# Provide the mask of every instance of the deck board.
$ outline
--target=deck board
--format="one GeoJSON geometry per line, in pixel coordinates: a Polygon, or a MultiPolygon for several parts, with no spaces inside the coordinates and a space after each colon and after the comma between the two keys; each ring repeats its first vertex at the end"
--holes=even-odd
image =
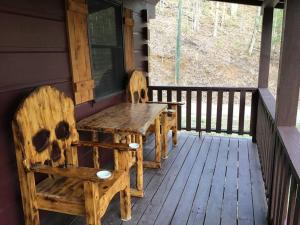
{"type": "MultiPolygon", "coordinates": [[[[144,169],[144,182],[145,196],[141,199],[132,197],[132,220],[125,222],[120,221],[119,204],[119,199],[118,195],[114,198],[102,220],[102,225],[188,225],[218,225],[222,224],[235,225],[267,225],[267,206],[264,194],[264,187],[256,144],[251,143],[251,139],[244,138],[226,137],[205,135],[201,137],[189,133],[181,132],[178,139],[178,145],[173,149],[170,136],[169,141],[169,158],[163,161],[161,169],[144,169]]],[[[84,225],[86,220],[82,217],[75,217],[50,212],[46,217],[41,216],[41,225],[48,225],[53,224],[60,225],[84,225]]],[[[144,158],[148,160],[154,158],[154,137],[149,137],[145,143],[144,152],[144,158]]],[[[134,171],[131,175],[133,182],[135,178],[134,171]]]]}
{"type": "Polygon", "coordinates": [[[238,140],[236,139],[231,139],[230,141],[229,148],[227,164],[226,173],[226,180],[224,188],[224,195],[222,207],[221,221],[221,225],[233,225],[237,224],[237,162],[238,158],[237,154],[238,144],[238,140]]]}

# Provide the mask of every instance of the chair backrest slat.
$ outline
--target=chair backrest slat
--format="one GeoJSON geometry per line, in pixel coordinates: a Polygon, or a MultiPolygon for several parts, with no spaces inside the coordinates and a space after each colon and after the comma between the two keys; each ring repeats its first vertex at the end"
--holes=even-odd
{"type": "Polygon", "coordinates": [[[22,151],[23,159],[31,166],[35,164],[45,164],[53,166],[60,166],[65,165],[66,159],[67,151],[71,150],[71,143],[78,142],[78,134],[76,128],[74,113],[74,105],[72,100],[63,93],[52,87],[48,86],[44,86],[37,89],[29,95],[19,107],[15,115],[13,122],[14,139],[16,147],[22,151]]]}
{"type": "Polygon", "coordinates": [[[140,71],[135,70],[132,74],[130,78],[128,87],[129,101],[133,103],[144,103],[148,102],[148,90],[146,78],[143,73],[144,72],[140,71]]]}

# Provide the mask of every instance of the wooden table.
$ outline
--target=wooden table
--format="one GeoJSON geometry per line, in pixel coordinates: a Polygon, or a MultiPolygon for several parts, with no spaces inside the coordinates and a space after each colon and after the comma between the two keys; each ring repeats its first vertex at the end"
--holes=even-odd
{"type": "MultiPolygon", "coordinates": [[[[143,195],[143,167],[160,168],[161,162],[161,149],[160,116],[163,111],[167,109],[167,104],[141,104],[121,103],[94,114],[80,121],[77,124],[78,129],[92,131],[95,139],[97,136],[97,132],[111,133],[114,134],[114,142],[120,142],[122,137],[126,143],[136,142],[141,146],[136,152],[136,167],[137,171],[136,184],[136,188],[131,191],[133,196],[142,197],[143,195]],[[145,136],[149,127],[153,124],[155,124],[155,161],[143,161],[143,136],[145,136]]],[[[123,152],[115,150],[114,153],[115,169],[129,170],[132,165],[129,165],[128,161],[132,158],[128,152],[123,152]]],[[[100,167],[98,161],[98,149],[94,149],[94,163],[96,167],[100,167]]]]}

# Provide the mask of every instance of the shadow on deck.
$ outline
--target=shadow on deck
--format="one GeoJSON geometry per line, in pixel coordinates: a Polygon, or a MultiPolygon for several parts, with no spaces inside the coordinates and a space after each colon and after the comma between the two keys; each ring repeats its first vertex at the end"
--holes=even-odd
{"type": "MultiPolygon", "coordinates": [[[[266,225],[267,210],[262,177],[256,144],[252,143],[250,139],[212,136],[204,136],[200,138],[190,133],[181,132],[179,136],[179,143],[177,147],[170,150],[168,159],[163,162],[162,169],[158,170],[152,169],[146,169],[144,173],[144,180],[145,194],[144,199],[132,198],[132,221],[124,222],[120,221],[118,195],[110,205],[102,221],[103,225],[137,224],[142,225],[186,225],[203,225],[233,225],[237,224],[258,225],[266,225]]],[[[46,219],[42,219],[42,225],[58,224],[84,225],[86,220],[82,217],[74,217],[52,213],[46,219]]],[[[149,137],[144,148],[144,159],[150,159],[154,157],[154,137],[149,137]]],[[[134,180],[134,173],[131,178],[134,180]]]]}

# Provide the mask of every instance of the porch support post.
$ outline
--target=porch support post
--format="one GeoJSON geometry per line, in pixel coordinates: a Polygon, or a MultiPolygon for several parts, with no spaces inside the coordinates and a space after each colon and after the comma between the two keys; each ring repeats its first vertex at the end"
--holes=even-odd
{"type": "Polygon", "coordinates": [[[279,74],[277,91],[276,114],[276,122],[278,126],[295,126],[296,122],[298,103],[299,92],[300,76],[300,12],[300,0],[287,0],[285,3],[283,27],[283,33],[281,49],[281,53],[279,69],[279,74]]]}
{"type": "Polygon", "coordinates": [[[258,87],[261,88],[267,88],[268,86],[269,71],[270,65],[271,44],[272,40],[272,35],[273,15],[274,9],[272,8],[264,8],[263,11],[263,22],[262,26],[261,45],[260,62],[259,66],[259,70],[258,87]]]}

